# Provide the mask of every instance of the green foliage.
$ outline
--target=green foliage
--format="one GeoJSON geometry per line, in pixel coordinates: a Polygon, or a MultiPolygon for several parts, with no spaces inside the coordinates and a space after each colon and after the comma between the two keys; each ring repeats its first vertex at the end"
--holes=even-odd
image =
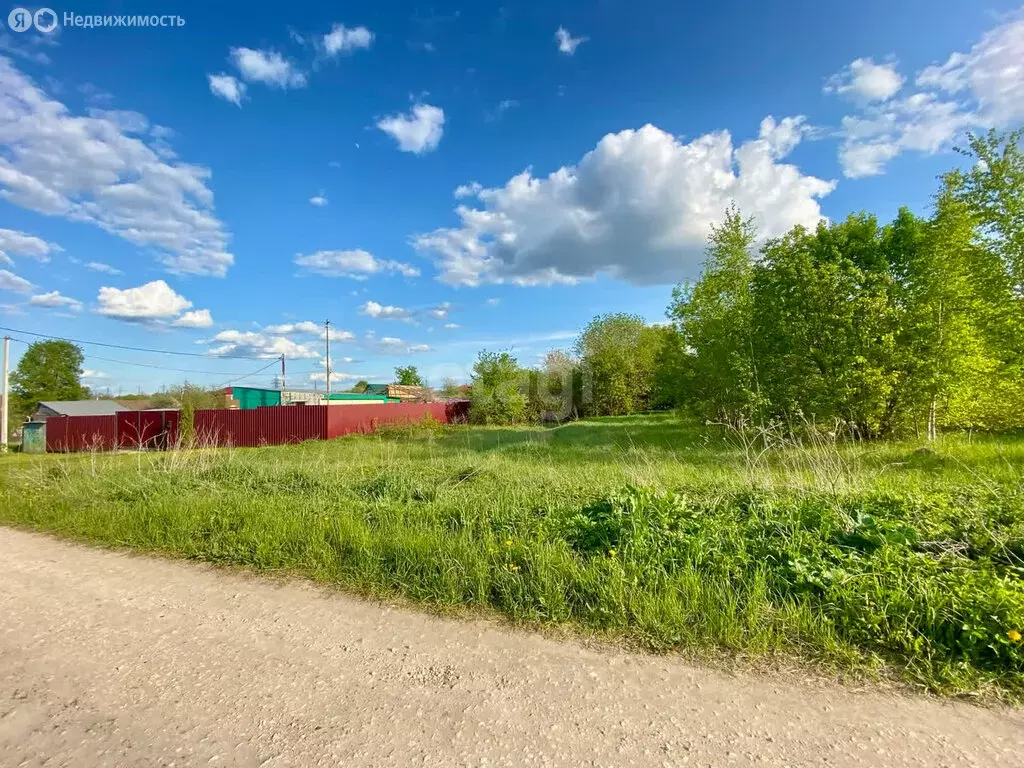
{"type": "Polygon", "coordinates": [[[405,386],[424,386],[424,383],[416,367],[411,365],[410,366],[398,367],[395,368],[395,383],[405,386]]]}
{"type": "Polygon", "coordinates": [[[575,350],[583,369],[583,375],[589,378],[591,393],[589,401],[583,404],[587,415],[621,415],[646,410],[650,407],[656,359],[663,336],[659,329],[649,327],[642,318],[636,315],[619,313],[602,315],[594,318],[582,332],[575,345],[575,350]]]}
{"type": "Polygon", "coordinates": [[[168,389],[162,392],[154,393],[151,398],[152,407],[157,408],[180,409],[190,408],[193,412],[197,410],[212,410],[224,407],[224,395],[218,390],[208,390],[187,382],[182,385],[168,389]]]}
{"type": "Polygon", "coordinates": [[[767,243],[753,276],[753,348],[763,415],[791,420],[798,416],[828,426],[840,420],[861,437],[877,436],[888,430],[890,415],[887,409],[895,383],[895,332],[899,324],[890,297],[895,282],[886,270],[881,248],[883,236],[873,217],[861,215],[832,226],[823,223],[812,233],[798,227],[785,236],[767,243]]]}
{"type": "Polygon", "coordinates": [[[674,324],[679,337],[679,350],[666,350],[665,354],[675,354],[681,379],[685,370],[687,385],[676,387],[686,391],[686,402],[692,411],[703,418],[737,424],[751,417],[757,405],[756,373],[753,356],[751,279],[753,271],[752,252],[756,234],[752,220],[743,218],[735,206],[726,211],[724,223],[712,228],[708,241],[704,270],[697,283],[675,287],[667,314],[674,324]],[[691,352],[684,358],[683,349],[691,352]]]}
{"type": "Polygon", "coordinates": [[[961,150],[973,163],[968,173],[956,172],[947,175],[946,183],[978,217],[991,247],[1004,261],[1018,290],[1024,287],[1024,154],[1021,150],[1024,128],[1010,133],[1000,134],[993,130],[983,136],[968,134],[968,148],[961,150]]]}
{"type": "Polygon", "coordinates": [[[369,387],[369,383],[364,380],[359,380],[349,391],[356,394],[364,394],[369,387]]]}
{"type": "Polygon", "coordinates": [[[12,413],[11,424],[16,425],[35,410],[37,403],[41,401],[65,401],[86,399],[90,397],[90,390],[81,384],[83,356],[81,349],[70,342],[59,340],[46,340],[32,343],[22,356],[16,368],[10,375],[12,413]]]}
{"type": "Polygon", "coordinates": [[[489,352],[485,350],[480,352],[473,369],[471,402],[469,419],[475,424],[514,424],[527,420],[527,398],[523,391],[526,373],[520,368],[516,359],[506,352],[489,352]]]}

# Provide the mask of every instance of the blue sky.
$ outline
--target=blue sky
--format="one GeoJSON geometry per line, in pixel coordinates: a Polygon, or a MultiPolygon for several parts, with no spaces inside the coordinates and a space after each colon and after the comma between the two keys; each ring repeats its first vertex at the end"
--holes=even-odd
{"type": "MultiPolygon", "coordinates": [[[[926,213],[938,174],[958,162],[950,148],[969,130],[1017,127],[1024,118],[1024,21],[1015,3],[940,2],[832,4],[666,3],[304,3],[290,10],[256,10],[244,3],[180,3],[151,12],[182,16],[184,26],[0,30],[0,324],[20,331],[188,353],[175,356],[85,345],[90,386],[134,392],[188,380],[215,386],[250,373],[285,353],[293,385],[324,377],[323,344],[313,322],[333,321],[332,368],[339,387],[358,377],[388,381],[395,365],[416,364],[436,385],[447,375],[464,380],[480,347],[511,349],[529,366],[547,349],[567,346],[584,323],[600,312],[626,311],[661,321],[674,282],[697,276],[706,231],[732,200],[756,219],[763,237],[863,209],[889,219],[901,204],[926,213]]],[[[58,15],[122,15],[124,4],[97,2],[87,7],[52,7],[58,15]]],[[[274,367],[238,382],[267,385],[274,367]]]]}

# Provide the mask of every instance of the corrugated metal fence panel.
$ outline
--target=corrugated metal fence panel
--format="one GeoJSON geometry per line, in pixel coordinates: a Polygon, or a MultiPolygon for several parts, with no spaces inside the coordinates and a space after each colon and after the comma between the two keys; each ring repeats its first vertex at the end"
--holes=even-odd
{"type": "Polygon", "coordinates": [[[327,416],[327,430],[326,435],[328,439],[356,433],[373,433],[378,425],[397,424],[407,424],[421,422],[428,415],[438,422],[447,423],[464,420],[468,409],[468,403],[391,403],[379,405],[367,405],[356,408],[329,408],[327,416]]]}
{"type": "Polygon", "coordinates": [[[203,444],[252,447],[300,442],[311,439],[323,439],[326,435],[328,406],[270,406],[246,410],[229,411],[221,410],[202,410],[195,413],[195,438],[203,444]]]}
{"type": "Polygon", "coordinates": [[[51,452],[64,452],[102,450],[113,450],[117,444],[117,422],[115,414],[96,416],[60,416],[48,418],[46,424],[46,451],[51,452]]]}
{"type": "Polygon", "coordinates": [[[179,412],[175,410],[146,410],[121,412],[116,415],[118,444],[121,448],[144,449],[161,449],[174,445],[177,439],[179,412]]]}

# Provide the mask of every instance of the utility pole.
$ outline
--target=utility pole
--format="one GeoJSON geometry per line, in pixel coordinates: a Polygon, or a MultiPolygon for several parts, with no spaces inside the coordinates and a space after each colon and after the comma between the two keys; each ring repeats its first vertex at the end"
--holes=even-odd
{"type": "Polygon", "coordinates": [[[331,393],[331,377],[330,354],[330,340],[329,333],[330,321],[329,319],[325,321],[326,362],[326,392],[328,400],[329,400],[331,393]]]}
{"type": "Polygon", "coordinates": [[[283,392],[286,388],[286,373],[285,356],[283,353],[281,356],[281,389],[283,392]]]}
{"type": "Polygon", "coordinates": [[[9,347],[10,337],[5,335],[3,339],[2,362],[2,389],[0,389],[0,396],[2,396],[2,409],[0,409],[0,452],[6,452],[8,449],[8,437],[9,389],[9,379],[8,375],[9,361],[9,347]]]}

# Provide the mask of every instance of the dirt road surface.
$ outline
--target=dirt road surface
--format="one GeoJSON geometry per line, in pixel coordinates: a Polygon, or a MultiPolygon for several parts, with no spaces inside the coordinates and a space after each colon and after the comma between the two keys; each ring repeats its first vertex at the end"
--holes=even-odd
{"type": "Polygon", "coordinates": [[[302,584],[279,583],[193,564],[106,552],[0,527],[0,766],[70,765],[75,766],[407,766],[594,765],[598,766],[861,765],[894,766],[1017,765],[1024,740],[1024,717],[1017,712],[756,676],[733,676],[664,657],[647,656],[553,640],[480,621],[450,621],[322,591],[302,584]]]}

